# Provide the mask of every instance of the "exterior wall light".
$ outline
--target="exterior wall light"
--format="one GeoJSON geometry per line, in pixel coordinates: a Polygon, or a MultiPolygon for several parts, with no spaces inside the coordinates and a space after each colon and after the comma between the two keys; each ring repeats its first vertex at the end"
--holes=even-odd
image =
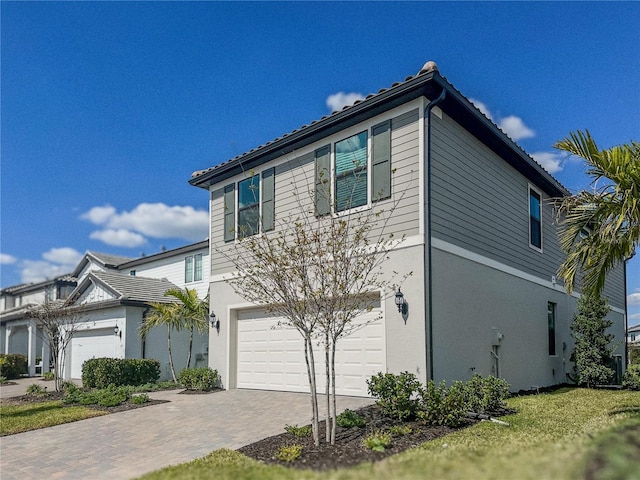
{"type": "Polygon", "coordinates": [[[119,337],[120,338],[122,337],[122,333],[117,325],[114,328],[114,335],[119,337]]]}
{"type": "Polygon", "coordinates": [[[219,331],[220,327],[220,322],[217,318],[214,312],[212,311],[210,315],[210,321],[211,327],[219,331]]]}
{"type": "Polygon", "coordinates": [[[395,294],[395,303],[398,308],[398,312],[404,315],[406,315],[407,311],[407,303],[404,298],[404,294],[401,291],[399,287],[397,291],[395,294]]]}

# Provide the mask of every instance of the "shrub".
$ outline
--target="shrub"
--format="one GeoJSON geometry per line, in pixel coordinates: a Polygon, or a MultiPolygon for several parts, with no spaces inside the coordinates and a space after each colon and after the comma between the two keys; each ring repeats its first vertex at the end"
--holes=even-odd
{"type": "Polygon", "coordinates": [[[640,346],[630,346],[629,349],[629,360],[630,364],[640,364],[640,346]]]}
{"type": "Polygon", "coordinates": [[[640,364],[632,364],[628,365],[622,379],[622,386],[627,389],[632,390],[640,390],[640,364]]]}
{"type": "Polygon", "coordinates": [[[150,383],[146,383],[142,385],[136,386],[131,386],[132,393],[138,393],[158,391],[161,390],[174,389],[178,388],[177,384],[171,380],[167,380],[169,381],[165,381],[150,383]]]}
{"type": "Polygon", "coordinates": [[[105,389],[101,389],[86,391],[76,387],[65,390],[63,399],[63,403],[68,404],[77,403],[83,405],[98,405],[106,407],[110,407],[119,405],[123,403],[131,397],[131,391],[129,387],[125,386],[116,386],[112,384],[105,389]]]}
{"type": "Polygon", "coordinates": [[[27,358],[25,355],[17,354],[0,354],[0,375],[9,379],[19,378],[23,374],[28,374],[28,369],[27,358]]]}
{"type": "Polygon", "coordinates": [[[0,376],[0,385],[2,385],[6,383],[7,383],[8,379],[6,377],[2,376],[0,376]]]}
{"type": "Polygon", "coordinates": [[[188,368],[181,371],[178,377],[179,383],[189,390],[210,391],[217,387],[219,379],[217,370],[213,370],[208,367],[199,367],[195,368],[188,368]]]}
{"type": "Polygon", "coordinates": [[[431,379],[427,384],[425,388],[421,390],[421,402],[418,417],[428,424],[436,425],[457,426],[465,415],[467,410],[467,403],[465,397],[465,387],[463,383],[458,381],[454,382],[448,390],[444,381],[437,385],[431,379]]]}
{"type": "Polygon", "coordinates": [[[54,380],[55,374],[54,376],[54,372],[48,371],[50,372],[45,372],[42,374],[43,380],[47,381],[51,381],[54,380]]]}
{"type": "Polygon", "coordinates": [[[575,362],[575,370],[577,375],[578,383],[591,388],[598,384],[606,384],[611,381],[615,373],[613,369],[607,366],[610,360],[614,347],[609,346],[614,338],[614,335],[605,333],[613,322],[605,318],[610,310],[606,299],[594,296],[589,297],[581,296],[577,302],[578,312],[574,315],[570,326],[575,342],[575,347],[570,359],[575,362]]]}
{"type": "Polygon", "coordinates": [[[91,388],[105,388],[112,384],[117,386],[124,385],[142,385],[147,383],[156,382],[160,376],[160,361],[153,359],[126,359],[104,358],[97,358],[84,361],[82,368],[82,381],[84,386],[91,388]]]}
{"type": "Polygon", "coordinates": [[[337,416],[336,421],[339,426],[346,428],[357,427],[361,427],[365,426],[366,422],[364,418],[358,415],[354,411],[347,409],[337,416]]]}
{"type": "Polygon", "coordinates": [[[48,395],[47,388],[37,384],[32,384],[27,387],[26,392],[27,395],[39,397],[48,395]]]}
{"type": "Polygon", "coordinates": [[[146,393],[142,393],[142,394],[132,396],[130,400],[131,402],[132,403],[137,405],[149,402],[149,397],[146,393]]]}
{"type": "Polygon", "coordinates": [[[474,374],[470,380],[464,385],[464,395],[466,403],[466,408],[470,411],[478,413],[483,413],[489,411],[494,411],[506,407],[506,401],[509,396],[509,384],[503,379],[498,378],[494,376],[483,377],[478,374],[474,374]]]}
{"type": "Polygon", "coordinates": [[[384,374],[380,373],[371,377],[367,382],[369,394],[376,398],[376,403],[383,411],[387,415],[401,420],[414,417],[418,409],[419,403],[417,396],[420,389],[420,383],[415,375],[408,372],[403,372],[398,375],[388,373],[384,374]]]}
{"type": "Polygon", "coordinates": [[[275,456],[277,459],[286,462],[290,462],[295,460],[300,457],[303,447],[297,444],[289,445],[282,446],[276,451],[275,456]]]}
{"type": "Polygon", "coordinates": [[[391,445],[391,435],[388,433],[378,431],[373,433],[366,437],[363,441],[363,445],[371,450],[376,451],[382,452],[391,445]]]}
{"type": "Polygon", "coordinates": [[[397,426],[393,426],[388,429],[389,433],[393,435],[394,436],[401,436],[408,435],[412,433],[413,433],[413,428],[408,425],[395,425],[397,426]]]}
{"type": "Polygon", "coordinates": [[[285,427],[285,431],[297,437],[306,437],[311,435],[312,430],[310,425],[300,427],[297,425],[292,426],[287,424],[285,427]]]}

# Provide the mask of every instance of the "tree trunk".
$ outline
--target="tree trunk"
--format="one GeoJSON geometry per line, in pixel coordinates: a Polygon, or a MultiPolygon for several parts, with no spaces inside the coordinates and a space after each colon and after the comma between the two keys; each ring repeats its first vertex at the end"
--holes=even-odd
{"type": "Polygon", "coordinates": [[[326,388],[325,392],[326,404],[326,411],[325,440],[328,444],[331,439],[331,413],[330,406],[331,380],[330,367],[331,369],[330,360],[330,347],[328,334],[325,338],[325,366],[326,388]]]}
{"type": "Polygon", "coordinates": [[[305,358],[309,380],[312,409],[312,432],[314,443],[317,447],[319,444],[319,438],[318,411],[317,392],[315,376],[315,367],[312,343],[311,339],[307,337],[305,340],[305,358]]]}
{"type": "Polygon", "coordinates": [[[337,420],[336,399],[335,376],[335,365],[336,343],[335,338],[331,345],[331,375],[332,397],[332,409],[330,417],[331,423],[331,445],[335,445],[336,437],[336,426],[337,420]]]}
{"type": "Polygon", "coordinates": [[[171,344],[171,338],[170,336],[171,328],[172,327],[168,326],[168,352],[169,362],[170,368],[174,383],[178,384],[178,382],[175,371],[172,357],[171,344]]]}
{"type": "Polygon", "coordinates": [[[190,365],[192,354],[193,337],[194,333],[194,327],[192,326],[191,328],[188,352],[188,356],[186,364],[186,368],[190,368],[190,365]]]}

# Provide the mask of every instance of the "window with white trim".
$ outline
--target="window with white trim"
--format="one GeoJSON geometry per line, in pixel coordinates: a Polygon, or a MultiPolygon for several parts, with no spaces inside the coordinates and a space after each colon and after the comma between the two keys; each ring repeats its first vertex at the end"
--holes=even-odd
{"type": "Polygon", "coordinates": [[[274,228],[275,218],[274,206],[275,200],[275,168],[269,168],[259,174],[255,174],[250,177],[224,187],[224,238],[225,242],[271,230],[274,228]]]}
{"type": "Polygon", "coordinates": [[[529,186],[529,243],[531,247],[542,251],[542,193],[529,186]]]}
{"type": "Polygon", "coordinates": [[[333,143],[333,152],[330,144],[318,149],[314,152],[315,164],[315,203],[317,216],[343,212],[351,209],[368,206],[373,202],[391,197],[391,121],[386,121],[365,130],[333,143]]]}
{"type": "Polygon", "coordinates": [[[189,283],[202,280],[202,254],[198,254],[194,255],[185,257],[185,283],[189,283]]]}

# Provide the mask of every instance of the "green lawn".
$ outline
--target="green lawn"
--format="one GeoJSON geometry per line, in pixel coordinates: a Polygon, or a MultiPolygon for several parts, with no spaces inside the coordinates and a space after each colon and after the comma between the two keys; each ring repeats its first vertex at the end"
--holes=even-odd
{"type": "Polygon", "coordinates": [[[21,405],[0,405],[0,436],[8,435],[52,426],[98,416],[108,413],[84,407],[67,407],[63,406],[61,401],[44,401],[46,402],[21,405]]]}
{"type": "Polygon", "coordinates": [[[322,473],[295,470],[262,464],[233,451],[220,450],[191,462],[163,469],[142,477],[146,480],[167,479],[327,479],[420,478],[473,480],[526,479],[583,479],[590,470],[589,478],[595,480],[640,480],[640,392],[576,389],[562,389],[550,394],[513,398],[508,402],[518,412],[503,419],[510,423],[509,427],[483,422],[374,464],[363,464],[354,468],[322,473]]]}

